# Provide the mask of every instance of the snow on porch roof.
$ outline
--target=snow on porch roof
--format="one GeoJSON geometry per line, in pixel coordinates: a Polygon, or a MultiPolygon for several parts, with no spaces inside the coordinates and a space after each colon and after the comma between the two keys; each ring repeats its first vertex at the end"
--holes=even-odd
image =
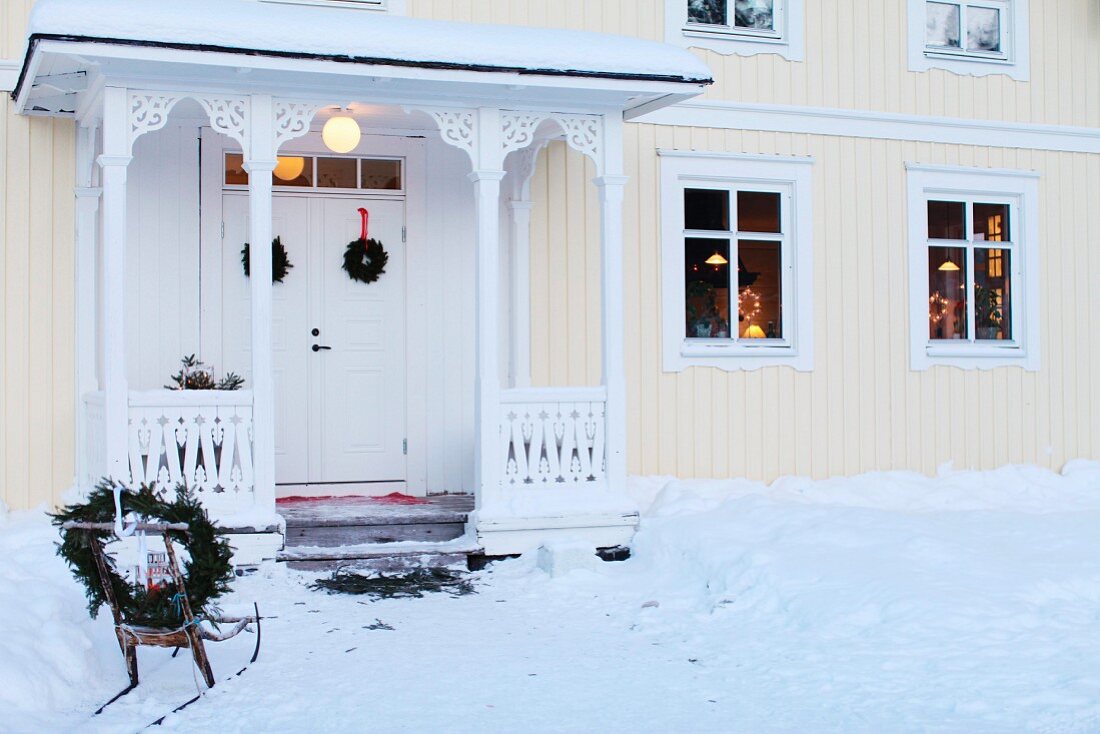
{"type": "Polygon", "coordinates": [[[687,51],[661,43],[606,34],[511,26],[458,23],[390,16],[358,9],[298,6],[249,0],[37,0],[29,24],[30,39],[50,38],[213,50],[260,55],[302,57],[370,64],[415,66],[496,72],[634,79],[698,84],[711,82],[709,67],[687,51]]]}

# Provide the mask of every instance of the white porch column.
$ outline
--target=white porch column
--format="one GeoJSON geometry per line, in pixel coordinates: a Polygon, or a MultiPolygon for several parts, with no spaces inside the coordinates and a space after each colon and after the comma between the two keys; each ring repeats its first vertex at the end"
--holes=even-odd
{"type": "Polygon", "coordinates": [[[531,312],[530,289],[530,227],[533,205],[530,199],[528,185],[518,186],[517,198],[509,202],[510,215],[511,271],[509,341],[510,346],[511,388],[528,388],[531,384],[530,346],[530,326],[531,312]]]}
{"type": "Polygon", "coordinates": [[[127,238],[127,168],[131,160],[131,142],[127,89],[107,86],[103,93],[103,153],[98,159],[102,170],[103,242],[103,374],[106,462],[106,470],[115,480],[130,481],[128,457],[128,397],[126,340],[127,238]]]}
{"type": "Polygon", "coordinates": [[[609,487],[613,490],[625,490],[627,475],[626,452],[627,435],[626,414],[626,384],[624,350],[623,215],[624,191],[628,178],[623,175],[623,122],[621,116],[605,115],[604,120],[604,143],[602,175],[594,181],[600,193],[601,209],[602,275],[602,349],[603,382],[607,390],[606,418],[607,424],[607,475],[609,487]]]}
{"type": "Polygon", "coordinates": [[[251,326],[253,409],[253,437],[254,491],[257,507],[275,509],[275,462],[273,332],[272,272],[271,243],[273,236],[272,172],[277,164],[273,99],[268,94],[251,96],[245,168],[249,175],[251,326]]]}
{"type": "Polygon", "coordinates": [[[75,224],[75,270],[76,398],[76,486],[86,488],[89,482],[91,470],[88,453],[88,417],[84,400],[86,395],[98,389],[96,342],[97,314],[96,246],[98,234],[98,218],[102,189],[94,186],[95,146],[96,126],[83,123],[77,129],[76,155],[75,224]]]}
{"type": "Polygon", "coordinates": [[[476,165],[469,177],[474,185],[476,217],[477,282],[477,369],[475,419],[477,428],[475,482],[477,487],[476,502],[479,509],[486,503],[486,499],[499,491],[503,461],[500,437],[500,397],[501,389],[499,348],[500,344],[500,205],[501,183],[504,177],[500,116],[500,109],[482,108],[477,111],[477,128],[476,165]]]}

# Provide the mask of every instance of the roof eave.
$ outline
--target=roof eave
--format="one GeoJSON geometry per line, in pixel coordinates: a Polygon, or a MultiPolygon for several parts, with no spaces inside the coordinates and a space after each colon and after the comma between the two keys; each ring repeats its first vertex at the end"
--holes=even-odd
{"type": "Polygon", "coordinates": [[[269,51],[235,47],[79,36],[73,35],[35,34],[30,37],[17,83],[11,95],[16,102],[18,111],[23,112],[24,92],[41,44],[47,42],[99,45],[109,47],[131,47],[206,53],[226,54],[243,57],[315,61],[378,68],[407,68],[548,78],[563,78],[683,85],[687,97],[695,96],[700,88],[713,83],[711,78],[697,79],[665,75],[637,74],[583,70],[537,69],[430,61],[422,61],[308,53],[289,51],[269,51]]]}

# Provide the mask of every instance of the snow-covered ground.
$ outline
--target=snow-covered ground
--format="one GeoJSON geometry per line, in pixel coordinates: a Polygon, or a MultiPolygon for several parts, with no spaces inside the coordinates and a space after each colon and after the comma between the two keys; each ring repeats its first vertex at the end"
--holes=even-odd
{"type": "MultiPolygon", "coordinates": [[[[1100,732],[1100,464],[1077,463],[1059,475],[1032,468],[1008,468],[992,473],[950,473],[934,479],[896,473],[822,482],[784,480],[769,488],[746,482],[671,482],[639,479],[632,487],[647,511],[632,560],[550,578],[529,558],[501,563],[478,575],[477,595],[374,602],[308,590],[309,578],[276,566],[240,580],[227,608],[256,598],[267,615],[261,659],[241,677],[231,677],[251,655],[252,636],[210,646],[220,684],[205,699],[165,721],[164,730],[194,732],[875,732],[1100,732]]],[[[15,732],[134,732],[195,692],[188,657],[142,649],[143,687],[93,721],[89,712],[126,683],[121,660],[105,615],[94,623],[84,617],[82,593],[51,549],[54,535],[39,514],[0,517],[0,729],[15,732]]]]}

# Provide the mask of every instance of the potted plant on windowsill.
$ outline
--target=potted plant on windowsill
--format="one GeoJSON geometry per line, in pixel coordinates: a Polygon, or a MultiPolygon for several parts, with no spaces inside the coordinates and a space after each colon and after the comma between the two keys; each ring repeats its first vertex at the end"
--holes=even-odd
{"type": "Polygon", "coordinates": [[[728,325],[719,312],[717,305],[715,286],[702,280],[696,280],[687,285],[687,338],[728,338],[728,325]]]}
{"type": "Polygon", "coordinates": [[[996,340],[1002,335],[1003,319],[1000,296],[994,289],[975,285],[975,305],[976,335],[979,340],[996,340]]]}

